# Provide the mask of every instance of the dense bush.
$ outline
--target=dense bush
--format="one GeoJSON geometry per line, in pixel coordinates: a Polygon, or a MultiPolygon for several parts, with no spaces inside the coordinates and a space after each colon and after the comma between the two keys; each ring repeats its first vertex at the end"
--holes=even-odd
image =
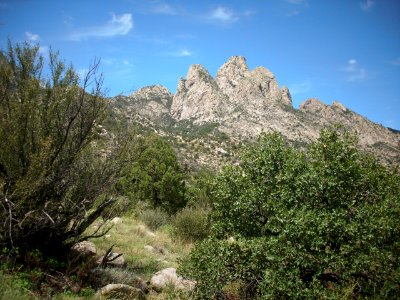
{"type": "Polygon", "coordinates": [[[39,53],[39,47],[34,47],[27,43],[14,45],[10,42],[7,50],[0,50],[0,189],[1,217],[0,234],[0,248],[39,249],[47,252],[53,251],[56,255],[61,247],[80,239],[85,230],[113,200],[103,194],[113,183],[119,167],[113,158],[118,151],[118,147],[109,146],[108,156],[100,150],[106,141],[99,138],[96,128],[102,121],[106,107],[102,91],[102,77],[96,75],[98,63],[93,64],[86,75],[81,80],[72,67],[67,67],[58,58],[56,53],[51,52],[48,59],[49,63],[48,68],[44,67],[43,58],[39,53]]]}
{"type": "Polygon", "coordinates": [[[211,204],[211,184],[215,176],[215,174],[210,170],[204,168],[195,173],[193,177],[188,180],[186,186],[185,196],[187,203],[187,205],[193,207],[193,206],[205,208],[210,208],[211,204]]]}
{"type": "Polygon", "coordinates": [[[148,227],[152,230],[154,231],[163,226],[169,223],[170,219],[170,216],[163,209],[159,208],[146,208],[138,212],[137,217],[137,218],[144,223],[148,227]]]}
{"type": "Polygon", "coordinates": [[[174,213],[185,205],[184,190],[185,192],[184,179],[184,175],[179,164],[174,150],[167,141],[154,134],[140,137],[136,140],[135,147],[132,151],[134,154],[133,163],[129,165],[124,169],[122,178],[119,182],[118,187],[119,192],[126,195],[130,198],[133,205],[139,201],[148,202],[155,208],[159,207],[171,214],[174,213]]]}
{"type": "Polygon", "coordinates": [[[191,242],[205,239],[209,234],[209,222],[208,220],[209,210],[205,208],[199,207],[186,207],[180,211],[175,215],[174,224],[173,222],[174,227],[173,231],[175,235],[179,238],[184,241],[191,242]]]}
{"type": "Polygon", "coordinates": [[[328,129],[320,132],[320,138],[303,153],[288,146],[278,134],[262,135],[257,143],[242,155],[242,163],[238,166],[229,167],[223,170],[214,182],[211,237],[198,244],[181,267],[181,272],[197,281],[196,295],[201,299],[217,297],[222,294],[227,296],[234,291],[239,298],[286,299],[346,298],[362,297],[395,298],[400,292],[400,227],[398,223],[400,216],[400,178],[398,170],[388,170],[371,157],[365,155],[356,149],[356,139],[351,133],[328,129]]]}

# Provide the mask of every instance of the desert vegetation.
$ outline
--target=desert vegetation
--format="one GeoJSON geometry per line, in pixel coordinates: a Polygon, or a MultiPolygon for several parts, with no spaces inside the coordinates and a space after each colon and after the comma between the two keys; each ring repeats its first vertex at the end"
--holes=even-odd
{"type": "MultiPolygon", "coordinates": [[[[263,134],[255,141],[234,143],[224,134],[217,132],[215,123],[199,126],[187,125],[182,139],[159,136],[144,126],[135,126],[117,114],[103,92],[102,77],[98,72],[99,61],[95,61],[83,77],[52,52],[45,59],[39,52],[39,47],[27,43],[17,44],[10,42],[8,48],[0,52],[0,196],[1,208],[0,243],[0,299],[92,299],[96,298],[179,299],[384,299],[395,298],[400,292],[400,226],[400,177],[398,168],[383,166],[373,156],[362,153],[357,147],[357,136],[338,126],[321,130],[319,140],[295,149],[278,133],[263,134]],[[193,159],[198,159],[211,146],[218,150],[221,156],[233,156],[223,168],[192,169],[183,164],[176,152],[179,146],[194,152],[193,159]],[[177,270],[179,277],[160,289],[153,280],[159,270],[177,270]],[[101,294],[102,288],[112,283],[121,285],[118,294],[101,294]],[[80,242],[93,242],[86,255],[76,250],[80,242]]],[[[206,155],[216,155],[212,150],[206,155]]]]}

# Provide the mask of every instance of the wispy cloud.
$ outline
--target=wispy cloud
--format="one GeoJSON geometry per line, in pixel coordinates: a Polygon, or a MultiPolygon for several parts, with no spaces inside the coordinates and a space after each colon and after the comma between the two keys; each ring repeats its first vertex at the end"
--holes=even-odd
{"type": "Polygon", "coordinates": [[[131,13],[126,13],[119,16],[112,13],[112,19],[104,25],[95,27],[84,28],[73,33],[70,37],[71,40],[78,41],[88,38],[93,37],[100,37],[98,38],[107,37],[112,37],[120,35],[126,35],[132,29],[134,24],[131,13]]]}
{"type": "Polygon", "coordinates": [[[239,16],[231,9],[222,6],[218,6],[218,7],[212,10],[207,17],[208,20],[212,22],[223,24],[230,24],[235,22],[239,20],[239,16]]]}
{"type": "Polygon", "coordinates": [[[193,53],[187,49],[185,48],[183,48],[176,51],[173,51],[165,53],[165,54],[169,56],[180,57],[185,57],[192,56],[193,53]]]}
{"type": "Polygon", "coordinates": [[[360,6],[363,11],[368,11],[375,5],[375,1],[371,0],[367,0],[364,2],[360,2],[360,6]]]}
{"type": "Polygon", "coordinates": [[[400,66],[400,57],[397,57],[397,58],[391,61],[390,63],[395,66],[400,66]]]}
{"type": "Polygon", "coordinates": [[[153,6],[151,12],[157,14],[171,15],[175,15],[178,13],[175,8],[174,9],[171,5],[163,3],[164,4],[160,4],[153,6]]]}
{"type": "Polygon", "coordinates": [[[302,82],[293,84],[289,86],[290,93],[293,95],[296,95],[303,94],[311,90],[312,85],[311,81],[307,80],[302,82]]]}
{"type": "Polygon", "coordinates": [[[40,36],[38,34],[34,34],[30,32],[25,32],[25,34],[26,38],[30,41],[36,42],[40,40],[40,36]]]}
{"type": "Polygon", "coordinates": [[[350,59],[347,64],[347,66],[343,69],[347,75],[346,76],[346,81],[350,82],[363,80],[364,79],[367,77],[367,72],[365,68],[361,67],[355,59],[350,59]]]}

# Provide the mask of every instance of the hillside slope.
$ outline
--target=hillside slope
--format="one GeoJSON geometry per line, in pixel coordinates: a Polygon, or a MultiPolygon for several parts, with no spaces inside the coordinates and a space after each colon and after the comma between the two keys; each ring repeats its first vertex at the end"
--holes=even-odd
{"type": "MultiPolygon", "coordinates": [[[[272,72],[262,66],[249,71],[245,57],[233,56],[219,69],[214,79],[202,65],[191,65],[185,79],[179,78],[176,94],[173,94],[160,85],[145,87],[128,96],[119,96],[115,103],[116,110],[132,122],[139,123],[152,129],[177,141],[186,142],[185,137],[190,136],[189,140],[198,139],[196,145],[226,142],[222,146],[214,145],[214,149],[224,150],[217,153],[229,156],[235,142],[251,139],[263,132],[277,131],[283,134],[289,142],[300,147],[316,139],[321,128],[340,123],[347,129],[358,133],[360,148],[375,155],[385,164],[396,164],[400,162],[400,134],[371,121],[335,101],[330,106],[317,99],[309,99],[302,103],[298,109],[293,107],[289,89],[284,86],[280,89],[272,72]]],[[[210,164],[215,151],[211,151],[204,159],[200,159],[200,164],[210,164]]],[[[199,150],[197,156],[204,154],[199,150]]]]}

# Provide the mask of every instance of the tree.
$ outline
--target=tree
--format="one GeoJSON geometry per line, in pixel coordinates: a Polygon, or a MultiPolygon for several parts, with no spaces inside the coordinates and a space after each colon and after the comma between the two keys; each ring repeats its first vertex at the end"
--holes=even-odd
{"type": "Polygon", "coordinates": [[[182,272],[197,281],[197,296],[202,299],[232,293],[241,298],[296,299],[373,297],[392,298],[399,294],[400,274],[400,249],[398,220],[400,216],[400,178],[398,170],[389,170],[379,164],[375,159],[360,152],[356,147],[356,136],[336,129],[327,129],[320,132],[320,138],[303,153],[288,146],[279,134],[262,135],[256,144],[248,149],[242,156],[242,163],[238,166],[229,167],[222,171],[215,181],[213,190],[212,237],[198,244],[182,266],[182,272]]]}
{"type": "Polygon", "coordinates": [[[132,164],[127,166],[123,173],[124,174],[118,185],[121,193],[128,195],[133,203],[140,201],[149,202],[154,208],[159,207],[172,214],[185,205],[184,190],[185,192],[184,179],[184,175],[179,164],[174,150],[167,141],[154,134],[143,137],[140,137],[135,144],[135,149],[131,149],[135,157],[132,164]]]}
{"type": "Polygon", "coordinates": [[[44,252],[52,251],[56,253],[61,248],[83,238],[82,235],[87,228],[113,200],[104,194],[114,181],[118,167],[113,159],[119,147],[110,147],[108,155],[103,153],[102,146],[106,141],[100,139],[97,130],[107,107],[103,99],[102,84],[102,76],[97,76],[98,60],[93,63],[81,81],[72,66],[68,67],[58,58],[58,53],[50,51],[48,69],[44,69],[44,59],[39,53],[39,47],[26,43],[13,45],[10,41],[7,50],[0,51],[0,200],[2,208],[1,212],[0,247],[30,249],[38,249],[44,252]]]}

